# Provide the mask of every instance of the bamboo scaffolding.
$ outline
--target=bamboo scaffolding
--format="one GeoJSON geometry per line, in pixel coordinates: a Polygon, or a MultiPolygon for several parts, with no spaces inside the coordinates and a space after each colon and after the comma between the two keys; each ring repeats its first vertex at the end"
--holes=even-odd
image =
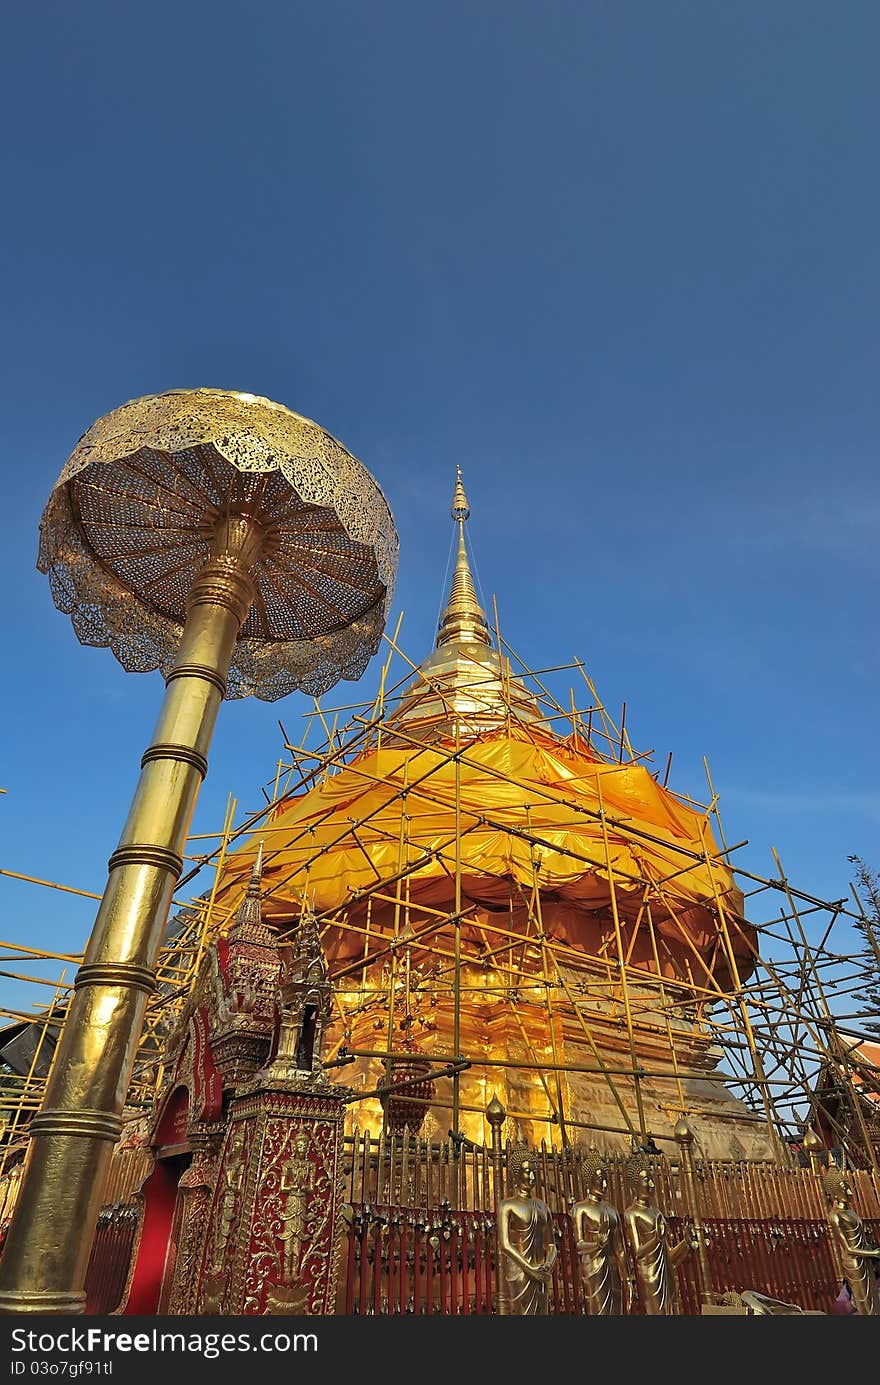
{"type": "MultiPolygon", "coordinates": [[[[431,789],[432,776],[452,763],[455,785],[455,832],[433,854],[453,884],[453,907],[437,910],[410,899],[410,882],[425,860],[406,838],[395,875],[383,878],[369,855],[371,841],[384,839],[368,813],[354,818],[330,845],[352,843],[377,876],[359,895],[363,925],[347,919],[346,906],[320,914],[321,924],[362,939],[356,960],[330,969],[336,987],[357,976],[361,1001],[358,1010],[342,1006],[341,1063],[368,1052],[347,1043],[343,1026],[361,1023],[383,996],[388,1008],[387,1044],[373,1055],[388,1065],[403,1050],[393,1041],[401,965],[401,918],[411,948],[430,960],[437,972],[420,992],[441,1006],[451,999],[454,1067],[445,1074],[452,1082],[452,1129],[459,1135],[460,1113],[480,1110],[461,1101],[461,1074],[505,1068],[539,1073],[549,1111],[511,1113],[511,1118],[557,1125],[565,1148],[568,1129],[592,1128],[568,1119],[561,1080],[565,1072],[597,1073],[615,1094],[624,1123],[614,1133],[631,1134],[635,1128],[618,1091],[624,1079],[633,1085],[639,1134],[648,1138],[640,1084],[646,1079],[670,1083],[684,1112],[684,1082],[706,1076],[680,1062],[674,1019],[698,1027],[741,1069],[731,1080],[754,1093],[773,1137],[798,1124],[797,1101],[809,1096],[810,1065],[835,1058],[823,1028],[833,1011],[824,990],[838,998],[857,988],[843,958],[824,952],[835,920],[859,917],[851,910],[732,865],[732,854],[746,843],[728,847],[707,760],[704,765],[710,798],[704,822],[714,817],[722,850],[710,851],[701,832],[701,853],[670,842],[606,811],[599,787],[597,810],[572,805],[547,786],[528,786],[533,810],[566,804],[573,825],[585,817],[600,827],[602,852],[562,852],[582,867],[607,872],[614,933],[606,938],[606,953],[587,954],[546,935],[536,852],[560,850],[537,825],[515,828],[463,800],[461,775],[473,767],[511,787],[517,781],[472,759],[456,718],[455,745],[445,749],[390,723],[398,689],[420,671],[399,649],[399,617],[373,701],[324,709],[316,700],[302,744],[296,747],[280,726],[290,764],[276,762],[271,803],[236,826],[228,810],[221,833],[190,838],[190,843],[218,840],[181,884],[212,863],[215,875],[208,899],[177,906],[195,914],[162,958],[165,993],[151,1002],[141,1072],[154,1072],[166,1017],[188,992],[209,941],[228,924],[236,887],[221,878],[230,847],[263,823],[269,864],[281,825],[264,819],[289,797],[346,768],[368,785],[382,782],[352,761],[390,735],[411,750],[405,785],[395,785],[377,812],[399,803],[402,823],[448,807],[431,789]],[[540,1063],[520,1014],[514,1015],[530,1060],[488,1059],[462,1045],[464,1009],[477,989],[463,982],[463,968],[489,960],[499,977],[498,996],[522,983],[543,988],[539,998],[553,1061],[540,1063]],[[462,841],[481,827],[527,843],[532,861],[532,898],[526,927],[504,927],[467,907],[462,896],[462,841]],[[706,960],[688,939],[673,886],[677,871],[655,881],[613,866],[608,832],[635,846],[657,844],[680,855],[683,872],[698,864],[708,872],[719,928],[718,960],[706,960]],[[587,1019],[592,1013],[572,992],[561,968],[606,968],[590,985],[623,1006],[630,1065],[603,1063],[587,1019]],[[715,871],[721,866],[750,890],[749,898],[782,893],[787,904],[773,923],[752,923],[754,945],[719,892],[715,871]],[[639,1061],[637,1030],[656,1015],[667,1037],[672,1071],[660,1071],[639,1061]],[[668,940],[659,935],[655,909],[685,948],[687,979],[662,975],[671,957],[668,940]],[[559,1048],[572,1024],[592,1048],[594,1064],[567,1063],[559,1048]],[[779,923],[789,934],[792,962],[768,964],[760,953],[762,939],[777,941],[779,923]],[[800,919],[813,912],[832,915],[819,950],[809,949],[800,919]],[[623,919],[617,882],[641,898],[635,918],[623,919]],[[747,985],[739,975],[737,948],[755,956],[758,970],[747,985]],[[639,966],[632,961],[640,933],[649,940],[652,963],[639,966]],[[392,904],[392,933],[377,923],[376,906],[392,904]],[[306,750],[306,737],[313,724],[326,738],[316,749],[306,750]],[[395,656],[408,667],[405,676],[388,689],[395,656]],[[725,964],[733,989],[720,987],[714,969],[725,964]],[[383,988],[376,970],[390,958],[390,983],[383,988]],[[486,948],[482,955],[464,931],[480,935],[486,948]],[[419,757],[430,752],[431,768],[420,774],[419,757]],[[654,988],[656,1003],[639,994],[639,986],[654,988]]],[[[576,754],[598,758],[594,737],[604,741],[605,764],[638,762],[627,731],[626,703],[616,728],[580,661],[531,672],[501,638],[496,604],[492,603],[507,726],[513,720],[508,653],[534,683],[550,721],[565,720],[571,729],[569,746],[576,754]],[[572,689],[565,709],[539,676],[576,668],[591,692],[590,706],[578,710],[572,689]]],[[[476,1175],[453,1147],[443,1186],[463,1205],[476,1175]]],[[[310,868],[306,852],[302,863],[286,877],[271,880],[264,894],[267,903],[310,868]]],[[[89,893],[5,871],[5,875],[88,897],[89,893]]],[[[525,1000],[522,1011],[531,1026],[538,1012],[525,1000]]],[[[53,984],[11,969],[10,978],[53,984]]],[[[448,706],[442,687],[422,680],[448,706]]],[[[285,849],[295,849],[301,838],[285,838],[285,849]]],[[[676,794],[692,808],[694,799],[676,794]]]]}

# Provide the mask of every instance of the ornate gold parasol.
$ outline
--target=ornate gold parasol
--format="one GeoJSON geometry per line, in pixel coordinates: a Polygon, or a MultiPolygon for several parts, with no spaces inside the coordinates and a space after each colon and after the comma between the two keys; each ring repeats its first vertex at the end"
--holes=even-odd
{"type": "Polygon", "coordinates": [[[277,699],[296,689],[318,696],[342,678],[359,679],[381,638],[393,589],[397,560],[397,536],[388,504],[371,475],[337,440],[315,423],[265,398],[229,391],[202,389],[172,391],[131,401],[99,419],[81,439],[61,473],[42,517],[38,568],[48,575],[55,604],[70,616],[83,644],[109,647],[128,671],[170,670],[179,645],[193,581],[208,556],[219,519],[230,514],[250,515],[264,530],[261,552],[250,573],[256,595],[239,633],[229,669],[227,696],[277,699]]]}
{"type": "Polygon", "coordinates": [[[162,669],[168,684],[154,736],[142,759],[141,774],[88,944],[41,1109],[30,1121],[31,1141],[22,1186],[0,1264],[0,1313],[67,1313],[83,1311],[86,1266],[149,994],[155,985],[154,968],[220,703],[223,696],[277,698],[297,688],[315,694],[361,674],[380,641],[396,571],[397,541],[393,519],[378,485],[362,465],[318,425],[258,396],[218,390],[189,390],[136,399],[98,420],[81,439],[52,492],[42,520],[39,568],[49,573],[53,597],[85,644],[110,646],[127,670],[162,669]]]}

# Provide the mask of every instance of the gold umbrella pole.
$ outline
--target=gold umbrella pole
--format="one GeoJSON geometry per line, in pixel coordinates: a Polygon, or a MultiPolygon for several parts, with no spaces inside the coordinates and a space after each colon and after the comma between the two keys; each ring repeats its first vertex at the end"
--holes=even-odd
{"type": "Polygon", "coordinates": [[[209,557],[192,583],[183,631],[152,743],[143,756],[141,774],[121,840],[109,863],[109,877],[81,968],[41,1109],[30,1123],[31,1142],[19,1197],[0,1264],[0,1313],[81,1313],[85,1307],[84,1280],[113,1146],[120,1134],[123,1109],[148,997],[156,982],[153,970],[182,862],[182,853],[201,781],[207,770],[207,754],[237,636],[255,596],[249,572],[262,550],[266,530],[249,516],[235,516],[219,521],[209,557]]]}

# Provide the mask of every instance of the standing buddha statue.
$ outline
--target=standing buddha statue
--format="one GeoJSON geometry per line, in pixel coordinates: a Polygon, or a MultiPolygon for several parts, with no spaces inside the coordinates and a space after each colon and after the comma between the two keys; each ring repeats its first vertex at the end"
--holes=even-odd
{"type": "Polygon", "coordinates": [[[508,1315],[545,1315],[548,1311],[549,1286],[558,1253],[550,1210],[544,1201],[535,1196],[536,1173],[534,1153],[524,1145],[516,1145],[510,1152],[508,1163],[509,1181],[513,1194],[501,1200],[498,1210],[499,1226],[500,1272],[504,1277],[508,1315]]]}
{"type": "Polygon", "coordinates": [[[875,1266],[880,1256],[880,1249],[873,1247],[867,1239],[862,1220],[852,1206],[852,1188],[845,1170],[832,1164],[825,1173],[823,1183],[830,1202],[828,1219],[839,1253],[844,1275],[849,1284],[853,1302],[857,1313],[872,1316],[880,1316],[880,1289],[875,1272],[875,1266]]]}
{"type": "Polygon", "coordinates": [[[693,1230],[678,1243],[668,1244],[666,1219],[654,1200],[655,1186],[650,1158],[641,1151],[635,1151],[626,1162],[627,1178],[634,1200],[624,1213],[625,1232],[634,1258],[637,1281],[640,1289],[643,1309],[646,1315],[676,1315],[678,1311],[674,1270],[698,1245],[693,1230]]]}
{"type": "Polygon", "coordinates": [[[617,1210],[606,1198],[608,1182],[606,1166],[599,1152],[592,1148],[579,1159],[584,1196],[572,1209],[580,1278],[589,1315],[621,1315],[624,1311],[624,1288],[629,1282],[620,1218],[617,1210]]]}

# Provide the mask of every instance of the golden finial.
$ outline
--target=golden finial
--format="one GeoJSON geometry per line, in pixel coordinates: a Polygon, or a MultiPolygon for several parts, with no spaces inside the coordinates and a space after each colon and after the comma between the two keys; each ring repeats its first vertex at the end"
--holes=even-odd
{"type": "Polygon", "coordinates": [[[457,464],[456,471],[456,480],[451,515],[454,520],[464,522],[470,517],[470,510],[464,489],[461,468],[457,464]]]}
{"type": "Polygon", "coordinates": [[[437,648],[452,643],[477,643],[489,647],[491,642],[485,614],[479,605],[468,560],[464,534],[464,524],[471,514],[463,484],[461,469],[457,467],[451,514],[459,528],[456,563],[448,600],[438,626],[437,648]]]}
{"type": "Polygon", "coordinates": [[[694,1132],[682,1113],[676,1124],[674,1130],[674,1138],[680,1144],[684,1144],[689,1145],[694,1143],[695,1137],[694,1132]]]}
{"type": "Polygon", "coordinates": [[[506,1111],[503,1105],[498,1098],[496,1093],[493,1092],[492,1098],[487,1106],[485,1114],[490,1126],[501,1126],[506,1118],[506,1111]]]}
{"type": "MultiPolygon", "coordinates": [[[[236,931],[252,929],[264,929],[262,914],[262,899],[261,895],[263,856],[263,842],[261,838],[248,882],[246,891],[230,929],[230,934],[236,931]]],[[[261,943],[267,939],[260,938],[261,943]]]]}
{"type": "Polygon", "coordinates": [[[261,838],[259,843],[258,850],[252,870],[250,879],[247,890],[247,896],[251,898],[258,898],[260,891],[262,873],[263,857],[263,842],[261,838]]]}

